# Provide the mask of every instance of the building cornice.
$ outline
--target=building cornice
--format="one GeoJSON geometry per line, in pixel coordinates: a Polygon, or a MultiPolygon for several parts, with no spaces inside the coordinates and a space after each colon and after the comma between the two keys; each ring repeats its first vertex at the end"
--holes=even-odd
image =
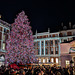
{"type": "Polygon", "coordinates": [[[0,24],[3,26],[10,27],[12,25],[0,19],[0,24]]]}

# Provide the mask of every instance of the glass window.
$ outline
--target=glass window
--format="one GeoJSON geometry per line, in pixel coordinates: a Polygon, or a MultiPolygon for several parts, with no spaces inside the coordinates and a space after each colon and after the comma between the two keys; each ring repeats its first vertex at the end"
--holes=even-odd
{"type": "Polygon", "coordinates": [[[58,40],[55,40],[55,44],[57,45],[58,44],[58,40]]]}
{"type": "Polygon", "coordinates": [[[5,33],[7,31],[5,27],[4,30],[5,33]]]}
{"type": "Polygon", "coordinates": [[[53,48],[51,48],[51,54],[53,54],[53,48]]]}
{"type": "Polygon", "coordinates": [[[51,58],[51,62],[54,62],[54,60],[55,59],[51,58]]]}
{"type": "Polygon", "coordinates": [[[55,47],[55,51],[58,51],[57,48],[58,47],[55,47]]]}
{"type": "Polygon", "coordinates": [[[41,59],[39,59],[39,62],[41,62],[41,59]]]}
{"type": "Polygon", "coordinates": [[[1,49],[5,50],[5,43],[3,43],[3,48],[1,49]]]}
{"type": "Polygon", "coordinates": [[[70,61],[68,60],[66,60],[66,65],[69,65],[70,63],[70,61]]]}
{"type": "Polygon", "coordinates": [[[48,44],[48,42],[46,40],[45,43],[46,47],[48,44]]]}
{"type": "Polygon", "coordinates": [[[3,35],[3,41],[5,41],[5,35],[3,35]]]}
{"type": "Polygon", "coordinates": [[[48,54],[48,49],[46,47],[46,54],[48,54]]]}
{"type": "Polygon", "coordinates": [[[51,45],[53,45],[53,40],[51,40],[51,45]]]}
{"type": "Polygon", "coordinates": [[[47,62],[49,62],[49,59],[47,59],[47,62]]]}
{"type": "Polygon", "coordinates": [[[58,63],[58,58],[56,58],[56,63],[58,63]]]}
{"type": "Polygon", "coordinates": [[[42,56],[44,53],[44,49],[42,47],[42,56]]]}
{"type": "Polygon", "coordinates": [[[37,46],[37,42],[34,42],[34,46],[36,47],[37,46]]]}
{"type": "Polygon", "coordinates": [[[43,59],[43,63],[45,63],[45,59],[43,59]]]}
{"type": "Polygon", "coordinates": [[[44,43],[42,40],[42,47],[44,43]]]}
{"type": "Polygon", "coordinates": [[[55,54],[58,54],[58,49],[59,48],[55,47],[55,54]]]}
{"type": "Polygon", "coordinates": [[[63,36],[66,36],[66,33],[63,33],[63,36]]]}
{"type": "Polygon", "coordinates": [[[38,49],[38,56],[40,53],[40,49],[38,49]]]}

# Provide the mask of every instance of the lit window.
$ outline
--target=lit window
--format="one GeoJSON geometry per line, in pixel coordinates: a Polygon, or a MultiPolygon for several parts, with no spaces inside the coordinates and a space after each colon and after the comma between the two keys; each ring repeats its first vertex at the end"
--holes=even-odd
{"type": "Polygon", "coordinates": [[[39,59],[39,62],[41,62],[41,59],[39,59]]]}
{"type": "Polygon", "coordinates": [[[3,48],[1,49],[5,50],[5,43],[3,43],[3,48]]]}
{"type": "Polygon", "coordinates": [[[54,60],[55,59],[51,58],[51,62],[54,62],[54,60]]]}
{"type": "Polygon", "coordinates": [[[43,63],[45,63],[45,59],[43,59],[43,63]]]}
{"type": "Polygon", "coordinates": [[[70,63],[70,61],[68,60],[66,60],[66,65],[69,65],[70,63]]]}
{"type": "Polygon", "coordinates": [[[49,59],[47,59],[47,62],[49,62],[49,59]]]}
{"type": "Polygon", "coordinates": [[[56,58],[56,63],[58,63],[58,58],[56,58]]]}
{"type": "Polygon", "coordinates": [[[5,41],[5,35],[3,35],[3,41],[5,41]]]}

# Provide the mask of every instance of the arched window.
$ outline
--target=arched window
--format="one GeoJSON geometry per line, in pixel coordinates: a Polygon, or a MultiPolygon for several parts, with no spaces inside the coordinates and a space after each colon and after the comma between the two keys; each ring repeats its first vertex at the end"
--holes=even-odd
{"type": "Polygon", "coordinates": [[[51,62],[54,62],[54,60],[55,59],[51,58],[51,62]]]}
{"type": "Polygon", "coordinates": [[[56,58],[56,63],[58,63],[58,58],[56,58]]]}
{"type": "Polygon", "coordinates": [[[0,60],[1,62],[5,60],[5,56],[4,55],[0,55],[0,60]]]}

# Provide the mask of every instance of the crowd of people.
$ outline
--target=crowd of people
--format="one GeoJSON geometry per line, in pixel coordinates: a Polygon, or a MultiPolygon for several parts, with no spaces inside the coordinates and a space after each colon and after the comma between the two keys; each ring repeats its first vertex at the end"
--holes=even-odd
{"type": "Polygon", "coordinates": [[[27,67],[23,69],[23,68],[18,69],[14,69],[9,67],[1,66],[0,69],[0,75],[73,75],[73,67],[64,68],[58,67],[42,66],[40,66],[32,67],[31,69],[27,67]]]}

